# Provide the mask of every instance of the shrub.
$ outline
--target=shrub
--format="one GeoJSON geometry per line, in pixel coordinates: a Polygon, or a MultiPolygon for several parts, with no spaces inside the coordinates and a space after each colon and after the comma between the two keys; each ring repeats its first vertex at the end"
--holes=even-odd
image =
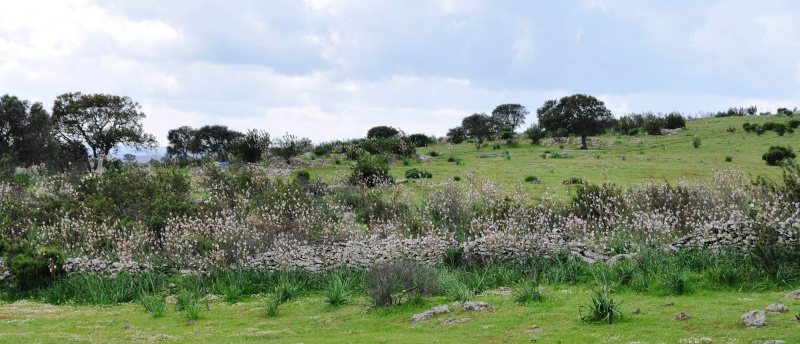
{"type": "Polygon", "coordinates": [[[762,160],[766,161],[768,165],[773,166],[777,166],[781,164],[785,160],[794,159],[796,156],[791,147],[777,146],[771,146],[768,151],[762,156],[762,160]]]}
{"type": "Polygon", "coordinates": [[[626,133],[630,136],[635,136],[639,135],[639,128],[632,128],[626,133]]]}
{"type": "Polygon", "coordinates": [[[356,163],[353,167],[349,178],[349,182],[354,185],[363,185],[369,187],[373,187],[385,183],[392,183],[393,179],[389,174],[389,165],[386,157],[376,157],[369,155],[364,155],[359,157],[356,163]]]}
{"type": "Polygon", "coordinates": [[[460,176],[455,176],[454,175],[453,180],[457,182],[457,181],[461,181],[461,180],[460,176]]]}
{"type": "Polygon", "coordinates": [[[428,155],[432,157],[436,157],[441,156],[439,155],[441,154],[436,151],[430,151],[429,153],[428,151],[428,155]]]}
{"type": "Polygon", "coordinates": [[[767,122],[762,125],[765,130],[769,131],[774,130],[775,126],[779,123],[773,122],[767,122]]]}
{"type": "Polygon", "coordinates": [[[306,184],[310,181],[310,172],[306,170],[301,170],[296,172],[295,177],[297,181],[301,183],[306,184]]]}
{"type": "Polygon", "coordinates": [[[665,127],[665,123],[664,119],[653,116],[653,117],[648,116],[648,117],[644,124],[642,128],[649,135],[661,135],[661,130],[665,127]]]}
{"type": "Polygon", "coordinates": [[[524,180],[526,181],[524,182],[535,183],[540,183],[538,177],[534,176],[526,176],[524,180]]]}
{"type": "Polygon", "coordinates": [[[413,134],[409,136],[408,137],[408,138],[412,144],[416,147],[425,147],[431,144],[437,142],[432,138],[424,134],[413,134]]]}
{"type": "Polygon", "coordinates": [[[386,307],[401,304],[404,299],[407,300],[414,298],[427,296],[431,295],[437,291],[437,283],[436,274],[429,268],[416,262],[408,260],[395,260],[393,261],[377,263],[369,269],[367,284],[369,293],[373,300],[375,306],[380,307],[386,307]]]}
{"type": "Polygon", "coordinates": [[[730,126],[725,130],[730,133],[734,133],[736,130],[736,128],[732,126],[730,126]]]}
{"type": "Polygon", "coordinates": [[[753,130],[757,135],[761,135],[765,133],[766,131],[766,129],[764,125],[754,125],[753,130]]]}
{"type": "Polygon", "coordinates": [[[617,302],[610,297],[610,290],[606,285],[602,290],[596,291],[590,300],[590,304],[587,308],[587,315],[583,315],[580,311],[581,320],[585,322],[598,322],[611,324],[620,320],[622,315],[619,309],[622,303],[623,302],[617,302]]]}
{"type": "Polygon", "coordinates": [[[546,133],[542,128],[537,125],[531,125],[524,133],[527,138],[531,141],[531,144],[539,144],[541,140],[542,139],[546,137],[546,133]]]}
{"type": "Polygon", "coordinates": [[[585,183],[583,179],[576,177],[571,177],[567,179],[566,179],[561,183],[564,185],[574,185],[583,184],[585,183]]]}
{"type": "Polygon", "coordinates": [[[732,162],[732,156],[726,156],[725,158],[725,162],[732,162]]]}
{"type": "Polygon", "coordinates": [[[428,178],[432,178],[432,174],[428,171],[415,168],[413,168],[405,171],[405,178],[411,179],[428,178]]]}
{"type": "Polygon", "coordinates": [[[697,136],[694,136],[692,143],[692,144],[694,148],[698,148],[700,147],[702,143],[701,139],[697,136]]]}
{"type": "Polygon", "coordinates": [[[19,289],[24,291],[38,289],[47,287],[57,280],[65,275],[65,271],[63,267],[65,260],[63,252],[53,247],[46,247],[38,251],[30,247],[24,247],[21,252],[15,252],[10,257],[9,271],[15,278],[15,284],[19,289]]]}
{"type": "Polygon", "coordinates": [[[381,138],[386,139],[391,138],[399,134],[399,130],[392,127],[386,126],[377,126],[369,129],[367,133],[367,139],[377,138],[381,138]]]}
{"type": "Polygon", "coordinates": [[[686,128],[686,123],[685,118],[680,113],[676,112],[668,113],[664,118],[664,127],[667,129],[671,129],[686,128]]]}
{"type": "Polygon", "coordinates": [[[797,129],[800,124],[800,120],[794,119],[793,119],[788,122],[788,126],[792,129],[797,129]]]}
{"type": "Polygon", "coordinates": [[[788,127],[786,124],[780,123],[774,126],[772,130],[778,134],[779,136],[783,136],[786,132],[788,128],[788,127]]]}
{"type": "Polygon", "coordinates": [[[459,144],[463,142],[467,139],[467,135],[466,131],[463,127],[459,126],[454,128],[449,129],[447,135],[446,134],[447,141],[453,144],[459,144]]]}
{"type": "Polygon", "coordinates": [[[748,122],[745,122],[742,126],[744,131],[746,132],[750,132],[754,130],[756,126],[748,122]]]}

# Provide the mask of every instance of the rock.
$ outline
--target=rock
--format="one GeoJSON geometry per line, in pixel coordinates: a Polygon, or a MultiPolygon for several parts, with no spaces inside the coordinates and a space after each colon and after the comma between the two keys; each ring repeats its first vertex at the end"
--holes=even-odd
{"type": "Polygon", "coordinates": [[[670,303],[665,303],[660,305],[660,307],[663,307],[674,306],[674,303],[672,302],[668,302],[670,303]]]}
{"type": "Polygon", "coordinates": [[[467,301],[469,302],[465,302],[463,306],[465,311],[494,311],[494,307],[483,301],[467,301]]]}
{"type": "Polygon", "coordinates": [[[421,313],[413,315],[411,319],[411,323],[416,323],[426,321],[432,319],[435,314],[437,314],[430,310],[421,313]]]}
{"type": "Polygon", "coordinates": [[[502,286],[498,288],[498,293],[503,294],[510,294],[512,291],[513,290],[509,287],[502,286]]]}
{"type": "Polygon", "coordinates": [[[745,314],[741,317],[743,322],[747,327],[754,328],[765,326],[767,325],[767,320],[764,311],[757,310],[753,310],[745,314]]]}
{"type": "Polygon", "coordinates": [[[545,331],[540,327],[539,326],[534,324],[535,325],[532,325],[530,330],[529,330],[525,332],[541,333],[545,331]]]}
{"type": "Polygon", "coordinates": [[[273,156],[268,159],[268,166],[276,167],[280,166],[284,166],[286,165],[286,161],[283,157],[273,156]]]}
{"type": "Polygon", "coordinates": [[[775,303],[766,307],[766,312],[771,313],[785,313],[789,312],[788,306],[785,305],[785,304],[775,303]]]}
{"type": "Polygon", "coordinates": [[[638,308],[636,308],[631,312],[635,315],[637,315],[641,313],[641,309],[637,307],[638,308]]]}
{"type": "Polygon", "coordinates": [[[783,344],[786,342],[782,340],[756,340],[751,343],[756,344],[783,344]]]}
{"type": "Polygon", "coordinates": [[[677,321],[683,321],[691,319],[692,317],[683,312],[681,312],[677,314],[674,319],[677,321]]]}
{"type": "Polygon", "coordinates": [[[475,319],[470,317],[458,319],[454,317],[452,318],[447,319],[441,323],[442,326],[447,326],[452,325],[465,323],[475,319]]]}
{"type": "Polygon", "coordinates": [[[480,154],[479,158],[487,158],[496,157],[496,154],[490,153],[485,153],[481,155],[480,154]]]}
{"type": "Polygon", "coordinates": [[[434,158],[431,156],[425,155],[421,155],[417,158],[422,162],[425,162],[430,160],[434,158]]]}
{"type": "Polygon", "coordinates": [[[635,254],[618,254],[616,255],[611,257],[605,262],[609,265],[613,265],[623,260],[627,260],[633,258],[635,254]]]}
{"type": "Polygon", "coordinates": [[[131,325],[127,324],[123,327],[126,329],[130,329],[131,327],[131,325]]]}
{"type": "Polygon", "coordinates": [[[439,306],[434,307],[429,311],[431,311],[435,314],[437,314],[450,313],[451,311],[448,305],[441,305],[439,306]]]}
{"type": "Polygon", "coordinates": [[[785,297],[788,298],[800,298],[800,289],[793,291],[785,294],[785,297]]]}

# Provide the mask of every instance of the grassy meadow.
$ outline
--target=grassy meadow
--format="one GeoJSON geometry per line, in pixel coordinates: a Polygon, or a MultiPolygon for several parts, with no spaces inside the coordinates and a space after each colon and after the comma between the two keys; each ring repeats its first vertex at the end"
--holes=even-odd
{"type": "MultiPolygon", "coordinates": [[[[567,189],[563,184],[564,179],[576,177],[593,184],[612,183],[623,187],[651,182],[675,184],[681,178],[693,180],[710,176],[714,171],[732,168],[743,170],[754,178],[758,175],[777,180],[781,175],[780,168],[769,166],[762,160],[762,155],[773,145],[800,147],[800,135],[796,133],[781,136],[769,131],[760,136],[742,129],[744,123],[760,124],[768,122],[787,122],[791,117],[782,115],[705,118],[688,121],[686,129],[673,135],[651,136],[604,135],[598,137],[598,142],[589,146],[590,150],[578,150],[579,145],[574,141],[564,145],[532,145],[522,137],[515,146],[508,147],[501,141],[487,143],[478,151],[471,142],[457,145],[440,144],[416,149],[418,154],[438,152],[439,156],[427,162],[411,161],[408,166],[397,160],[391,166],[391,174],[398,179],[405,179],[404,171],[411,168],[421,168],[432,172],[432,179],[412,182],[411,188],[425,193],[428,185],[437,185],[456,176],[463,177],[464,172],[472,170],[507,188],[518,187],[535,197],[547,194],[565,194],[567,189]],[[525,176],[536,176],[542,183],[536,184],[524,182],[525,176]],[[693,148],[694,136],[701,138],[700,148],[693,148]],[[450,156],[461,159],[462,165],[447,161],[450,156]],[[570,156],[573,158],[550,158],[551,153],[570,156]],[[497,157],[480,158],[487,153],[497,157]],[[495,143],[500,144],[501,148],[493,149],[495,143]]],[[[347,166],[330,164],[315,170],[322,178],[347,170],[347,166]]]]}
{"type": "Polygon", "coordinates": [[[417,149],[418,155],[439,155],[427,161],[395,158],[389,172],[399,181],[411,167],[432,172],[432,178],[407,180],[395,186],[373,189],[342,184],[352,161],[330,156],[314,157],[331,163],[308,167],[312,180],[299,181],[297,174],[284,178],[210,164],[192,175],[187,168],[127,169],[103,175],[33,176],[0,191],[1,224],[12,224],[0,230],[0,250],[31,260],[57,258],[59,252],[69,257],[87,257],[114,263],[147,262],[153,270],[133,275],[121,272],[106,276],[83,273],[69,275],[53,266],[31,274],[28,286],[5,279],[0,286],[0,342],[156,342],[397,343],[739,343],[777,339],[800,344],[800,299],[784,298],[784,294],[800,288],[800,246],[777,239],[800,228],[800,202],[788,198],[788,189],[760,187],[750,182],[761,175],[782,185],[784,169],[766,165],[761,156],[773,145],[800,147],[800,133],[758,135],[741,129],[744,123],[789,122],[785,115],[693,119],[685,129],[673,135],[653,136],[602,135],[583,151],[574,140],[562,146],[546,138],[540,146],[520,138],[516,145],[490,141],[479,150],[467,142],[458,145],[438,144],[417,149]],[[387,281],[390,296],[413,295],[397,306],[376,305],[381,277],[371,275],[376,270],[350,266],[313,273],[299,268],[274,271],[254,265],[252,256],[290,252],[307,243],[357,241],[368,237],[421,238],[427,235],[457,243],[438,254],[440,264],[411,273],[414,283],[387,281]],[[488,254],[469,261],[463,242],[488,243],[499,252],[522,238],[533,244],[555,236],[561,251],[502,260],[488,254]],[[672,248],[677,237],[718,233],[755,246],[748,250],[738,247],[672,248]],[[606,314],[614,324],[584,321],[596,291],[606,288],[615,305],[606,314]],[[747,329],[740,317],[750,310],[761,310],[773,303],[786,303],[789,313],[767,313],[768,326],[747,329]],[[413,324],[410,317],[439,305],[450,305],[452,312],[413,324]],[[466,312],[455,301],[486,301],[496,308],[491,312],[466,312]],[[581,250],[606,256],[597,262],[578,259],[568,241],[583,241],[581,250]],[[597,187],[578,197],[577,187],[563,184],[568,178],[578,178],[597,187]],[[746,180],[738,172],[716,178],[715,171],[742,170],[746,180]],[[426,278],[432,291],[415,295],[426,278]],[[448,318],[471,319],[460,324],[442,324],[448,318]],[[672,188],[661,184],[676,185],[684,179],[694,183],[672,188]],[[613,265],[605,258],[627,255],[613,265]],[[675,319],[681,311],[690,316],[688,320],[675,319]],[[622,188],[597,186],[608,182],[622,188]],[[562,202],[544,203],[553,196],[562,202]],[[541,183],[526,182],[531,175],[541,183]],[[631,190],[649,183],[656,186],[631,190]]]}

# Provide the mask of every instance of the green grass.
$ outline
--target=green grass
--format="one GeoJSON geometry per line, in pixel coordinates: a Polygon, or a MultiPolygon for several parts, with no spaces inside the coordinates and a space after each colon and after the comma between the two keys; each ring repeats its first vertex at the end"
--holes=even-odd
{"type": "Polygon", "coordinates": [[[783,299],[781,292],[700,291],[688,296],[651,296],[631,292],[611,293],[615,301],[622,301],[623,320],[611,325],[586,323],[580,320],[579,307],[586,306],[593,293],[589,286],[556,286],[543,289],[548,296],[545,301],[520,305],[514,302],[514,296],[493,294],[476,298],[494,305],[494,313],[469,313],[452,306],[453,313],[436,316],[433,320],[417,324],[409,324],[410,317],[437,305],[451,303],[449,298],[439,297],[387,309],[372,309],[368,299],[355,298],[352,303],[336,308],[326,305],[323,295],[315,294],[283,304],[279,313],[273,317],[264,316],[264,300],[252,298],[236,304],[229,304],[221,300],[211,302],[209,311],[204,310],[200,318],[190,324],[182,312],[171,306],[166,308],[162,317],[154,318],[139,305],[131,303],[107,307],[83,306],[55,306],[27,301],[0,304],[0,342],[94,341],[107,342],[168,339],[177,342],[199,342],[354,343],[445,343],[468,342],[493,343],[509,342],[582,343],[676,342],[707,337],[715,343],[724,342],[748,343],[757,339],[781,339],[789,343],[800,342],[800,323],[793,320],[800,302],[783,299]],[[749,310],[761,309],[774,302],[787,303],[791,312],[784,314],[767,314],[769,326],[757,329],[745,329],[739,317],[749,310]],[[440,322],[450,317],[475,317],[469,323],[441,327],[440,322]],[[674,316],[683,311],[694,318],[686,321],[674,321],[674,316]],[[532,332],[531,325],[537,325],[543,332],[532,332]],[[640,316],[630,313],[636,308],[642,309],[640,316]],[[675,306],[660,306],[669,302],[675,306]]]}
{"type": "MultiPolygon", "coordinates": [[[[716,170],[738,168],[755,177],[760,175],[773,179],[779,179],[781,172],[780,168],[768,166],[761,158],[771,145],[782,145],[800,149],[800,134],[796,133],[779,136],[770,130],[761,136],[741,130],[743,123],[788,122],[789,118],[783,115],[696,119],[687,123],[687,129],[670,136],[648,136],[606,135],[600,136],[598,145],[590,146],[590,150],[578,150],[577,144],[566,144],[563,150],[557,146],[530,145],[527,141],[521,140],[519,146],[503,146],[501,150],[492,150],[493,143],[477,152],[471,142],[453,146],[452,156],[462,160],[462,165],[447,161],[451,154],[447,144],[419,148],[417,152],[424,153],[432,150],[443,153],[438,157],[426,162],[411,161],[410,166],[432,172],[432,179],[418,180],[405,184],[414,191],[427,192],[431,187],[460,176],[470,170],[507,188],[518,187],[535,197],[540,197],[548,193],[566,194],[570,189],[562,184],[565,179],[575,177],[597,184],[611,182],[621,186],[639,185],[650,181],[675,183],[682,178],[694,179],[708,177],[716,170]],[[546,151],[574,158],[541,158],[546,151]],[[526,183],[525,178],[530,175],[536,175],[541,183],[526,183]],[[703,141],[699,148],[692,147],[695,135],[703,141]],[[479,158],[483,153],[495,153],[495,157],[479,158]],[[730,126],[738,129],[733,132],[727,131],[730,126]],[[513,158],[507,159],[505,151],[513,158]],[[732,162],[725,162],[729,156],[732,162]]],[[[338,165],[331,164],[314,169],[314,175],[332,181],[334,176],[347,172],[349,163],[338,165]]],[[[398,160],[390,165],[392,176],[398,179],[405,178],[404,171],[409,168],[398,160]]]]}

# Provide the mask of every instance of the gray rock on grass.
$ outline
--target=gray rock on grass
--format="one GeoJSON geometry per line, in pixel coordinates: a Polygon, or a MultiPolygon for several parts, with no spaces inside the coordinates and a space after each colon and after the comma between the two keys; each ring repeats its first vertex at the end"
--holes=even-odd
{"type": "Polygon", "coordinates": [[[776,303],[775,303],[766,307],[766,312],[771,313],[785,313],[789,312],[788,306],[784,304],[776,303]]]}
{"type": "Polygon", "coordinates": [[[743,322],[747,327],[752,328],[756,328],[768,325],[767,324],[767,320],[764,311],[758,310],[754,310],[744,314],[741,318],[743,322]]]}
{"type": "Polygon", "coordinates": [[[463,306],[465,311],[495,311],[494,307],[483,301],[467,301],[469,302],[465,302],[463,306]]]}

